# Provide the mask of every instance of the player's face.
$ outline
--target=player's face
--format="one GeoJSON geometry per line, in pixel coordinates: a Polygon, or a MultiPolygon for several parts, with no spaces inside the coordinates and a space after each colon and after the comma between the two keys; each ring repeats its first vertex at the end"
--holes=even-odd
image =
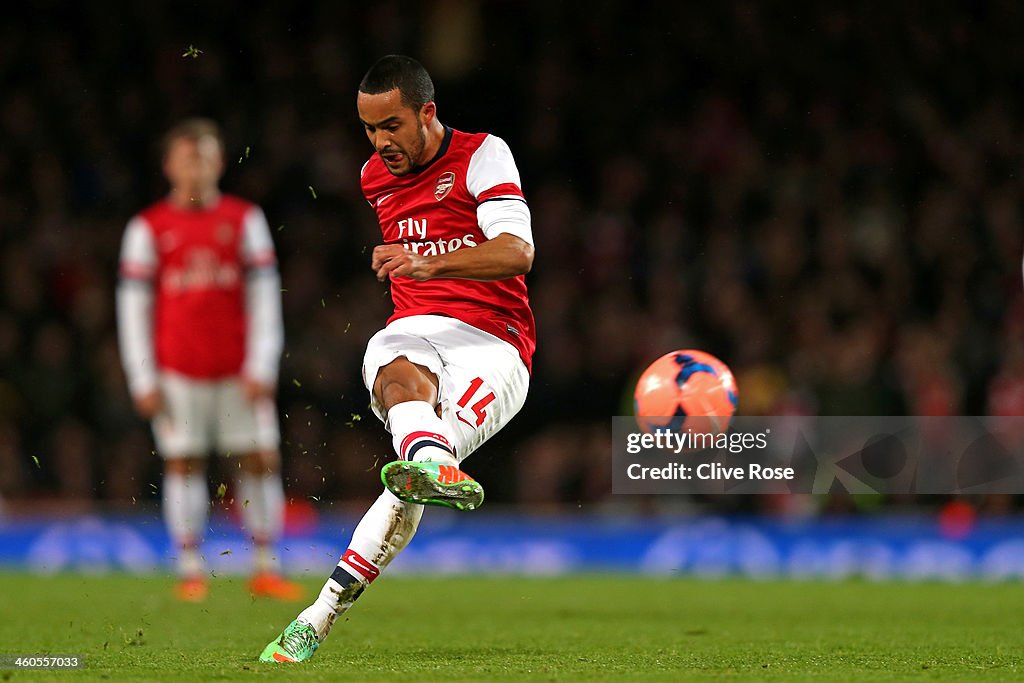
{"type": "Polygon", "coordinates": [[[424,158],[427,126],[436,111],[433,103],[427,103],[418,112],[402,103],[398,88],[387,92],[378,94],[357,93],[357,110],[367,136],[389,171],[396,176],[407,175],[418,165],[425,163],[430,160],[424,158]]]}
{"type": "Polygon", "coordinates": [[[218,140],[210,135],[197,139],[179,138],[171,142],[164,160],[164,173],[173,187],[197,197],[210,190],[216,188],[223,170],[223,157],[218,140]]]}

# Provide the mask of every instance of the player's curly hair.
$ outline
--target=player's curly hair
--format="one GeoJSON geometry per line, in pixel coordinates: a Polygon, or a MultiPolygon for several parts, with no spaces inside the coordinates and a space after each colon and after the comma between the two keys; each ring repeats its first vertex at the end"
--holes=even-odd
{"type": "Polygon", "coordinates": [[[427,70],[416,60],[404,55],[388,55],[379,59],[366,73],[359,85],[359,91],[368,94],[380,94],[399,88],[402,103],[418,112],[423,105],[434,100],[435,92],[433,83],[427,70]]]}

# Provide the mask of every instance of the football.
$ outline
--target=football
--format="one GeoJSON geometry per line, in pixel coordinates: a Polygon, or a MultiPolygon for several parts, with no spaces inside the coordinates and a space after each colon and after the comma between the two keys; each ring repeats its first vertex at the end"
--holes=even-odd
{"type": "Polygon", "coordinates": [[[702,351],[686,349],[670,352],[659,358],[647,367],[638,380],[634,396],[635,415],[640,429],[649,433],[659,430],[678,432],[689,431],[705,433],[720,433],[726,430],[738,404],[738,389],[732,373],[726,364],[711,354],[702,351]]]}

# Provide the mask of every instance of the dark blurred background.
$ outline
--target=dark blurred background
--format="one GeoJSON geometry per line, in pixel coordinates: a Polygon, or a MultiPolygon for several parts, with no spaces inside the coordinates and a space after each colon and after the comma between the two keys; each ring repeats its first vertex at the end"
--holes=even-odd
{"type": "MultiPolygon", "coordinates": [[[[632,383],[645,364],[673,348],[702,348],[724,359],[738,376],[742,414],[901,415],[1024,414],[1024,301],[1021,282],[1024,10],[1017,2],[881,3],[576,3],[446,0],[415,2],[381,0],[373,3],[129,2],[31,2],[5,8],[0,38],[0,491],[11,510],[51,504],[112,507],[156,501],[160,476],[147,425],[133,415],[118,357],[113,304],[119,242],[128,217],[165,193],[156,140],[182,116],[211,115],[227,132],[229,166],[222,186],[265,207],[282,263],[287,341],[279,394],[289,495],[312,506],[363,506],[380,490],[375,468],[391,457],[389,439],[370,412],[359,374],[364,342],[385,322],[391,303],[367,265],[380,231],[358,188],[358,170],[371,151],[355,116],[355,91],[363,72],[384,53],[401,52],[420,58],[435,78],[440,120],[461,130],[494,132],[511,144],[532,210],[538,259],[528,281],[540,333],[531,393],[522,415],[469,462],[493,501],[535,510],[667,503],[610,498],[610,416],[630,413],[632,383]]],[[[1017,501],[984,501],[997,510],[1017,501]]]]}

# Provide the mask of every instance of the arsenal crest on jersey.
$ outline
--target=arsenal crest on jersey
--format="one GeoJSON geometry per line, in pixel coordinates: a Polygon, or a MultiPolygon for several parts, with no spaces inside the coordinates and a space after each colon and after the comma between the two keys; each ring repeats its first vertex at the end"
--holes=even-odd
{"type": "Polygon", "coordinates": [[[444,197],[448,195],[454,186],[455,178],[455,173],[451,171],[448,171],[441,174],[438,178],[434,191],[434,195],[437,201],[441,201],[444,197]]]}

